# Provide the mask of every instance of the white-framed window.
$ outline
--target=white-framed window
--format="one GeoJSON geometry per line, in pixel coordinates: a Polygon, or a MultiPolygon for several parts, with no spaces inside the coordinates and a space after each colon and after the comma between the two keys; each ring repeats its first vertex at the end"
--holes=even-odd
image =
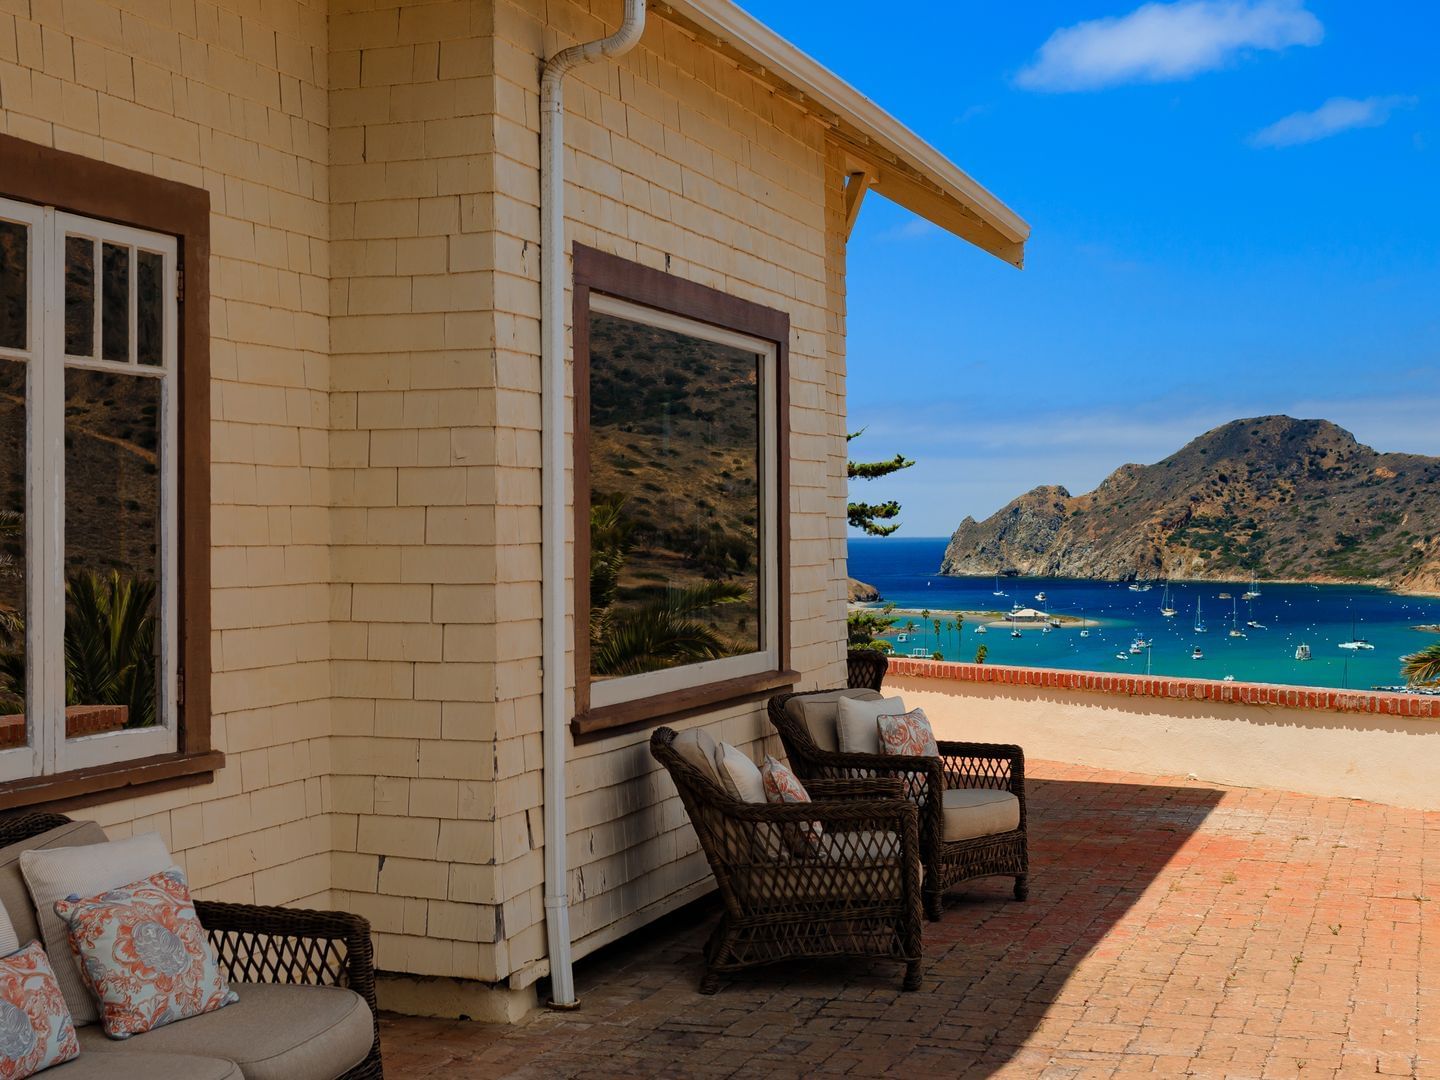
{"type": "Polygon", "coordinates": [[[175,752],[178,726],[178,543],[177,534],[178,341],[177,246],[175,238],[0,198],[0,781],[56,773],[175,752]]]}
{"type": "Polygon", "coordinates": [[[592,558],[611,563],[615,581],[591,590],[595,631],[590,652],[590,704],[598,708],[776,670],[779,666],[778,539],[776,493],[777,348],[774,342],[593,291],[589,308],[589,468],[592,558]]]}

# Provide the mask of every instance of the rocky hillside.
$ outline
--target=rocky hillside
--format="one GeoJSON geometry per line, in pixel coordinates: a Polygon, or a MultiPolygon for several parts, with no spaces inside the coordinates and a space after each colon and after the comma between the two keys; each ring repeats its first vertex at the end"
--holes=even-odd
{"type": "Polygon", "coordinates": [[[951,536],[939,573],[950,575],[982,575],[1012,570],[1031,575],[1105,579],[1154,578],[1242,579],[1255,571],[1262,579],[1383,584],[1411,592],[1440,593],[1440,458],[1374,451],[1331,422],[1269,416],[1234,421],[1198,437],[1173,455],[1153,465],[1124,464],[1091,493],[1073,496],[1061,486],[1043,486],[1024,494],[982,522],[967,517],[951,536]]]}

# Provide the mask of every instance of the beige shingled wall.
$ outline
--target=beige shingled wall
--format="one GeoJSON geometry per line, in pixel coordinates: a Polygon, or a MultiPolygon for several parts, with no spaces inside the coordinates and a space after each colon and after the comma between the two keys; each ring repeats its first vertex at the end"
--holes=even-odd
{"type": "MultiPolygon", "coordinates": [[[[215,738],[230,760],[213,785],[113,803],[90,811],[114,832],[158,828],[178,852],[201,893],[245,900],[334,904],[370,917],[383,970],[526,985],[544,972],[539,642],[538,67],[541,54],[614,28],[620,3],[549,3],[542,29],[538,4],[337,0],[327,10],[268,0],[227,9],[181,0],[118,9],[93,0],[0,0],[0,129],[210,189],[213,201],[215,738]]],[[[569,84],[570,237],[791,314],[792,660],[807,687],[843,679],[843,247],[839,162],[818,122],[656,16],[632,56],[582,70],[569,84]]],[[[710,887],[681,807],[635,731],[575,746],[569,775],[574,929],[580,955],[710,887]]],[[[705,721],[717,735],[756,751],[768,730],[758,704],[724,709],[705,721]]]]}
{"type": "MultiPolygon", "coordinates": [[[[809,687],[843,681],[844,604],[843,253],[840,167],[820,124],[664,19],[652,17],[639,48],[620,60],[580,69],[567,85],[568,238],[789,313],[791,320],[792,664],[809,687]]],[[[671,785],[648,756],[647,729],[584,741],[572,749],[568,776],[572,918],[579,956],[711,887],[704,860],[671,785]]],[[[527,646],[496,681],[502,712],[515,721],[499,734],[500,800],[505,925],[513,984],[524,984],[542,970],[544,950],[540,834],[538,627],[533,607],[500,605],[501,637],[527,646]]],[[[510,250],[539,241],[534,159],[539,118],[535,74],[542,54],[613,31],[621,5],[550,2],[543,28],[533,5],[497,3],[496,99],[523,107],[524,128],[506,124],[496,147],[521,199],[497,206],[497,248],[510,250]]],[[[502,388],[521,407],[502,413],[522,445],[536,446],[538,289],[531,262],[523,268],[514,287],[496,291],[497,319],[514,321],[516,348],[502,351],[502,388]]],[[[769,727],[758,703],[718,711],[704,721],[716,735],[758,754],[769,727]]],[[[513,566],[528,595],[538,596],[537,514],[506,538],[522,542],[513,566]]],[[[501,487],[536,498],[539,479],[531,456],[524,467],[505,468],[501,487]]]]}
{"type": "Polygon", "coordinates": [[[79,812],[99,819],[113,835],[157,829],[181,858],[197,891],[208,896],[267,903],[329,902],[331,841],[324,806],[329,720],[328,321],[328,124],[325,8],[287,0],[224,6],[190,0],[118,4],[89,0],[0,0],[0,129],[7,134],[209,189],[212,221],[214,741],[230,757],[212,785],[121,801],[79,812]]]}

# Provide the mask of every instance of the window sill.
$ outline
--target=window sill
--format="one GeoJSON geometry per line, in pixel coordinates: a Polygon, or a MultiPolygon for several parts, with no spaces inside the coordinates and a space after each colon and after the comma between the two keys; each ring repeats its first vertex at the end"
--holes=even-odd
{"type": "Polygon", "coordinates": [[[1154,698],[1175,699],[1342,713],[1353,713],[1440,719],[1440,697],[1367,690],[1363,691],[1177,677],[1116,674],[943,661],[891,658],[886,678],[921,678],[1154,698]]]}
{"type": "Polygon", "coordinates": [[[711,708],[738,703],[780,690],[793,688],[799,678],[798,673],[789,669],[751,675],[631,701],[595,708],[576,716],[570,724],[576,738],[666,719],[673,719],[711,708]]]}
{"type": "Polygon", "coordinates": [[[225,763],[224,752],[212,750],[198,753],[177,753],[132,760],[51,775],[33,777],[0,784],[0,811],[41,805],[58,810],[79,807],[207,783],[225,763]]]}

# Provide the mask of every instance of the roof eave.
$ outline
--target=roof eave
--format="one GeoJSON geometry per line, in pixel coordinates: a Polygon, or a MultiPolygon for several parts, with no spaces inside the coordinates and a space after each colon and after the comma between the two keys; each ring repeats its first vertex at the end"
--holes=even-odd
{"type": "Polygon", "coordinates": [[[759,71],[790,88],[801,104],[825,116],[849,152],[873,166],[873,188],[881,194],[1016,266],[1023,265],[1024,247],[1031,227],[1002,201],[884,109],[728,0],[657,0],[656,9],[699,32],[708,44],[747,62],[759,71]]]}

